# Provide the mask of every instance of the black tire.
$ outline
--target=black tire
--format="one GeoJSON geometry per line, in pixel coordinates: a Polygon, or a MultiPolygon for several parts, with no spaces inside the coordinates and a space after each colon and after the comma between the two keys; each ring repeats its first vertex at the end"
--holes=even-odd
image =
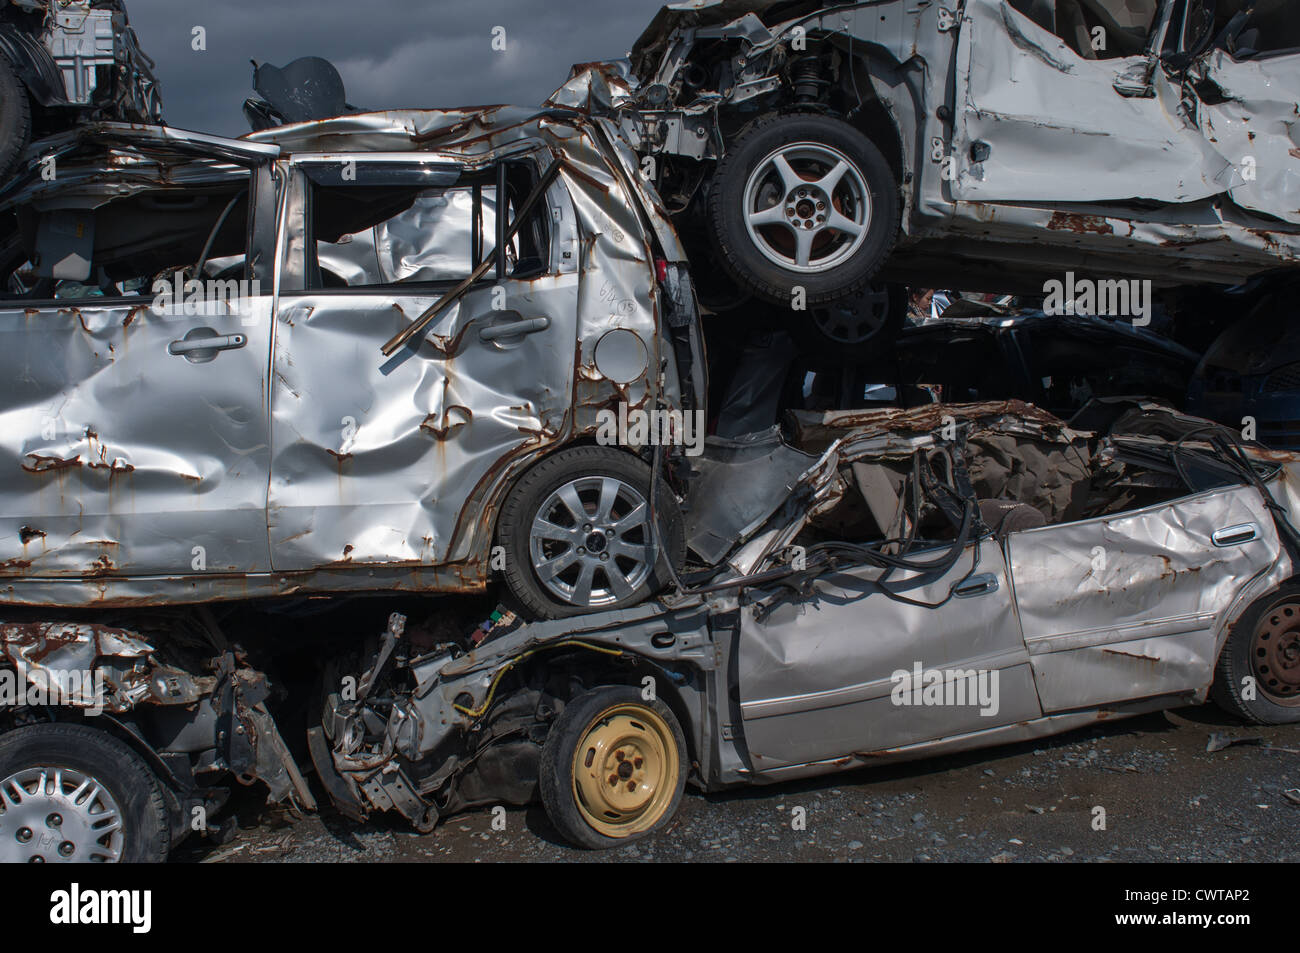
{"type": "MultiPolygon", "coordinates": [[[[117,806],[121,817],[121,840],[113,845],[121,863],[164,862],[171,843],[171,829],[164,796],[158,779],[141,758],[123,742],[101,730],[75,724],[52,723],[21,727],[0,737],[0,783],[27,771],[51,766],[70,770],[97,782],[117,806]]],[[[69,818],[60,817],[60,825],[44,824],[44,828],[55,832],[46,843],[44,829],[28,827],[28,818],[20,814],[11,789],[0,802],[0,858],[9,845],[14,845],[24,829],[35,832],[37,847],[45,861],[77,861],[88,858],[88,851],[102,846],[102,839],[83,832],[71,857],[60,855],[58,836],[72,830],[84,815],[71,809],[69,818]]],[[[72,777],[64,782],[69,788],[78,782],[72,777]]]]}
{"type": "Polygon", "coordinates": [[[640,688],[625,686],[606,686],[587,692],[570,701],[550,729],[542,751],[539,775],[539,790],[548,817],[559,832],[574,845],[595,850],[622,845],[652,835],[670,823],[681,803],[689,762],[685,738],[677,719],[661,700],[643,700],[640,688]],[[587,760],[594,769],[588,783],[604,782],[602,765],[612,769],[609,783],[638,785],[637,797],[650,799],[639,814],[616,815],[603,809],[609,805],[585,804],[580,793],[583,786],[574,777],[580,760],[587,760]],[[639,753],[663,752],[665,771],[653,772],[664,781],[658,788],[636,775],[643,770],[649,773],[652,756],[635,766],[639,753]],[[608,737],[629,737],[627,746],[617,745],[634,756],[620,759],[597,739],[593,745],[593,731],[600,729],[608,737]],[[644,735],[621,735],[614,719],[642,728],[644,735]],[[600,814],[609,826],[603,831],[593,826],[588,814],[600,814]],[[586,759],[581,758],[580,745],[588,744],[586,759]],[[624,828],[616,834],[606,832],[612,828],[624,828]]]}
{"type": "Polygon", "coordinates": [[[0,184],[11,173],[19,156],[30,143],[31,129],[31,109],[27,90],[18,77],[9,61],[0,54],[0,184]]]}
{"type": "Polygon", "coordinates": [[[906,286],[890,284],[886,286],[872,285],[864,293],[799,313],[783,309],[785,324],[805,357],[820,367],[853,366],[882,356],[897,337],[905,323],[908,305],[906,286]]]}
{"type": "MultiPolygon", "coordinates": [[[[604,446],[580,446],[558,452],[537,464],[523,475],[509,493],[498,520],[497,537],[505,552],[504,578],[511,593],[526,611],[541,619],[561,618],[599,610],[632,607],[662,589],[672,579],[667,560],[680,567],[685,551],[684,529],[678,501],[661,480],[654,504],[664,549],[653,566],[642,565],[631,573],[632,560],[615,552],[610,542],[604,566],[595,569],[588,600],[582,602],[579,592],[581,576],[590,560],[574,525],[575,540],[550,544],[538,542],[543,555],[553,561],[570,551],[575,559],[553,576],[550,585],[542,581],[534,565],[532,528],[543,507],[568,483],[583,481],[582,493],[589,497],[598,491],[595,481],[609,478],[632,491],[618,498],[619,507],[628,505],[639,493],[641,501],[648,503],[651,467],[628,452],[604,446]],[[615,576],[634,585],[621,596],[614,593],[615,576]],[[573,588],[569,599],[555,589],[573,588]]],[[[633,545],[639,540],[648,542],[649,522],[642,529],[616,541],[633,545]]],[[[627,515],[625,509],[613,510],[612,515],[627,515]]]]}
{"type": "Polygon", "coordinates": [[[1218,660],[1210,697],[1224,710],[1254,724],[1274,725],[1300,723],[1300,657],[1295,653],[1300,652],[1300,585],[1285,586],[1252,604],[1237,620],[1218,660]],[[1272,663],[1280,652],[1275,646],[1287,646],[1290,652],[1281,652],[1288,664],[1284,667],[1272,663]],[[1247,681],[1254,678],[1254,698],[1247,697],[1247,681]]]}
{"type": "MultiPolygon", "coordinates": [[[[708,208],[710,228],[720,261],[740,284],[768,302],[790,306],[794,287],[803,287],[808,308],[863,293],[893,248],[899,232],[901,209],[898,185],[888,163],[877,147],[851,124],[839,119],[815,114],[773,115],[754,122],[733,142],[713,173],[708,208]],[[865,221],[864,236],[855,248],[845,232],[820,232],[826,225],[817,220],[829,203],[806,203],[788,194],[782,199],[774,178],[748,196],[752,176],[763,182],[762,170],[769,169],[769,158],[783,149],[825,151],[827,160],[837,154],[848,160],[851,171],[832,192],[829,205],[839,212],[854,212],[844,190],[856,181],[869,198],[870,218],[865,221]],[[824,270],[807,272],[796,269],[795,230],[774,222],[754,228],[763,244],[762,248],[751,235],[746,222],[747,201],[760,210],[782,206],[788,200],[792,209],[806,209],[809,219],[782,217],[783,221],[807,221],[824,249],[808,263],[824,270]],[[769,254],[789,259],[784,265],[769,254]],[[777,205],[763,204],[773,198],[777,205]]],[[[817,156],[808,157],[807,171],[819,168],[817,156]]]]}

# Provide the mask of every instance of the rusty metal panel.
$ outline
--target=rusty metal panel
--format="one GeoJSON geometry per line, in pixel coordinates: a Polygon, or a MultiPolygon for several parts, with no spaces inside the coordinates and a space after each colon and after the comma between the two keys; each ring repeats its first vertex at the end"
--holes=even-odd
{"type": "Polygon", "coordinates": [[[504,465],[515,456],[534,454],[567,435],[576,335],[577,275],[546,276],[527,283],[505,282],[504,310],[494,310],[492,288],[475,289],[441,315],[419,346],[383,359],[379,346],[432,303],[437,295],[388,289],[374,295],[311,293],[283,301],[277,322],[269,518],[273,562],[277,570],[311,569],[332,564],[435,564],[451,560],[453,541],[464,514],[471,528],[485,513],[465,512],[468,499],[483,482],[502,480],[504,465]],[[550,320],[547,329],[521,337],[486,341],[480,335],[489,328],[540,316],[550,320]]]}
{"type": "Polygon", "coordinates": [[[222,307],[197,315],[155,312],[148,302],[0,310],[0,371],[5,381],[0,463],[6,504],[0,519],[0,575],[12,577],[86,577],[141,576],[203,567],[210,572],[269,570],[264,513],[270,460],[268,430],[269,298],[247,298],[245,314],[222,307]],[[244,346],[218,352],[213,360],[194,362],[168,348],[199,328],[246,339],[244,346]]]}
{"type": "Polygon", "coordinates": [[[1176,502],[1092,520],[1040,528],[1011,535],[1008,544],[1016,599],[1044,710],[1049,712],[1177,691],[1204,689],[1212,680],[1217,634],[1239,592],[1278,561],[1281,549],[1271,517],[1256,488],[1240,488],[1199,494],[1176,502]],[[1254,527],[1254,536],[1243,542],[1214,543],[1215,535],[1241,527],[1254,527]]]}
{"type": "Polygon", "coordinates": [[[971,546],[946,574],[901,572],[889,576],[889,588],[928,607],[891,599],[874,584],[881,571],[867,568],[828,574],[817,582],[814,597],[782,604],[761,620],[750,610],[742,611],[739,682],[747,743],[756,772],[908,744],[1040,716],[1001,547],[990,538],[971,546]],[[976,706],[898,706],[893,697],[896,671],[912,672],[918,663],[925,670],[980,670],[997,673],[998,699],[996,711],[983,717],[976,706]],[[950,597],[950,591],[972,573],[990,577],[992,589],[970,597],[950,597]]]}

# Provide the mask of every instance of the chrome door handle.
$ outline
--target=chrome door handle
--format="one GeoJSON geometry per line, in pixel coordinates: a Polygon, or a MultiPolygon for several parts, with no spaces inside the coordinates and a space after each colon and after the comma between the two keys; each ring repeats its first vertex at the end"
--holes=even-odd
{"type": "Polygon", "coordinates": [[[969,598],[996,592],[999,587],[997,577],[991,573],[986,573],[971,577],[953,589],[951,594],[958,598],[969,598]]]}
{"type": "Polygon", "coordinates": [[[546,317],[537,317],[483,328],[479,333],[480,341],[489,342],[505,338],[517,337],[545,330],[550,327],[550,319],[546,317]]]}
{"type": "Polygon", "coordinates": [[[245,346],[248,338],[242,334],[220,335],[209,337],[189,337],[171,342],[168,347],[168,354],[179,355],[200,351],[214,351],[240,348],[245,346]]]}
{"type": "Polygon", "coordinates": [[[1239,545],[1252,541],[1258,537],[1258,527],[1254,524],[1240,524],[1223,528],[1214,532],[1211,537],[1213,544],[1217,547],[1225,547],[1239,545]]]}

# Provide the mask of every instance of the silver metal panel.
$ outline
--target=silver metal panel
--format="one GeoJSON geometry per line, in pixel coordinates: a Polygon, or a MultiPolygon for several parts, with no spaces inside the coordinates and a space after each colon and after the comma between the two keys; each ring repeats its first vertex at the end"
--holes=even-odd
{"type": "Polygon", "coordinates": [[[1273,524],[1257,489],[1242,488],[1204,493],[1175,502],[1109,517],[1015,533],[1007,540],[1017,604],[1044,711],[1056,711],[1132,697],[1206,688],[1212,679],[1216,636],[1225,613],[1248,582],[1274,565],[1282,551],[1273,524]],[[1221,547],[1211,541],[1216,530],[1252,522],[1262,529],[1258,537],[1240,545],[1221,547]]]}
{"type": "Polygon", "coordinates": [[[1085,59],[1058,38],[1000,0],[969,0],[961,27],[957,60],[959,130],[953,150],[961,170],[952,190],[958,199],[984,201],[1099,201],[1141,198],[1166,202],[1191,202],[1226,190],[1230,163],[1213,153],[1201,132],[1179,114],[1181,90],[1158,71],[1154,77],[1156,95],[1151,98],[1121,96],[1113,87],[1117,76],[1150,61],[1146,55],[1111,59],[1085,59]],[[971,162],[971,145],[980,141],[992,147],[988,161],[971,162]]]}
{"type": "Polygon", "coordinates": [[[527,283],[506,281],[505,311],[492,309],[492,287],[476,288],[440,316],[416,351],[408,348],[386,360],[379,347],[435,301],[435,293],[311,293],[283,300],[276,331],[269,520],[273,560],[276,570],[310,569],[348,564],[434,564],[450,560],[458,526],[471,530],[493,514],[466,510],[467,501],[483,483],[502,480],[506,462],[539,452],[563,438],[568,428],[576,339],[577,275],[547,276],[527,283]],[[539,316],[550,319],[545,331],[497,341],[481,340],[484,329],[539,316]]]}
{"type": "MultiPolygon", "coordinates": [[[[950,600],[936,608],[912,606],[889,598],[870,585],[880,571],[863,569],[822,577],[813,599],[781,605],[760,623],[749,609],[742,612],[739,677],[746,740],[755,772],[893,747],[1037,717],[1041,714],[1013,606],[1005,564],[999,545],[990,539],[980,542],[977,574],[992,574],[998,588],[978,597],[950,600]],[[923,669],[981,669],[998,672],[998,711],[986,717],[974,706],[901,706],[891,696],[895,671],[912,671],[919,662],[923,669]]],[[[913,573],[895,573],[888,584],[915,601],[937,604],[972,570],[973,546],[945,576],[920,579],[913,573]]]]}
{"type": "Polygon", "coordinates": [[[171,572],[253,572],[269,570],[264,514],[270,457],[268,434],[269,298],[249,298],[249,313],[157,314],[145,303],[118,303],[95,307],[58,306],[0,310],[0,377],[7,382],[0,418],[0,471],[6,506],[0,518],[0,575],[11,577],[85,576],[93,579],[171,572]],[[245,335],[246,346],[220,352],[206,364],[168,353],[169,346],[201,326],[218,335],[245,335]]]}

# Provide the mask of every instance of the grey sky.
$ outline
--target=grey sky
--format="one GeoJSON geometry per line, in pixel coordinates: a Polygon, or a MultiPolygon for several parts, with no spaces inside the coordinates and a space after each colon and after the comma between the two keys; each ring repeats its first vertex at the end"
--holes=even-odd
{"type": "Polygon", "coordinates": [[[330,59],[342,73],[350,102],[362,108],[436,107],[508,102],[535,105],[564,80],[572,63],[623,56],[664,0],[287,0],[127,0],[128,13],[145,51],[156,60],[167,122],[175,126],[234,136],[249,130],[239,107],[251,93],[252,59],[282,65],[300,56],[317,55],[330,59]],[[492,51],[492,29],[499,25],[506,29],[507,51],[492,51]],[[206,52],[193,51],[191,39],[194,26],[206,28],[206,52]]]}

